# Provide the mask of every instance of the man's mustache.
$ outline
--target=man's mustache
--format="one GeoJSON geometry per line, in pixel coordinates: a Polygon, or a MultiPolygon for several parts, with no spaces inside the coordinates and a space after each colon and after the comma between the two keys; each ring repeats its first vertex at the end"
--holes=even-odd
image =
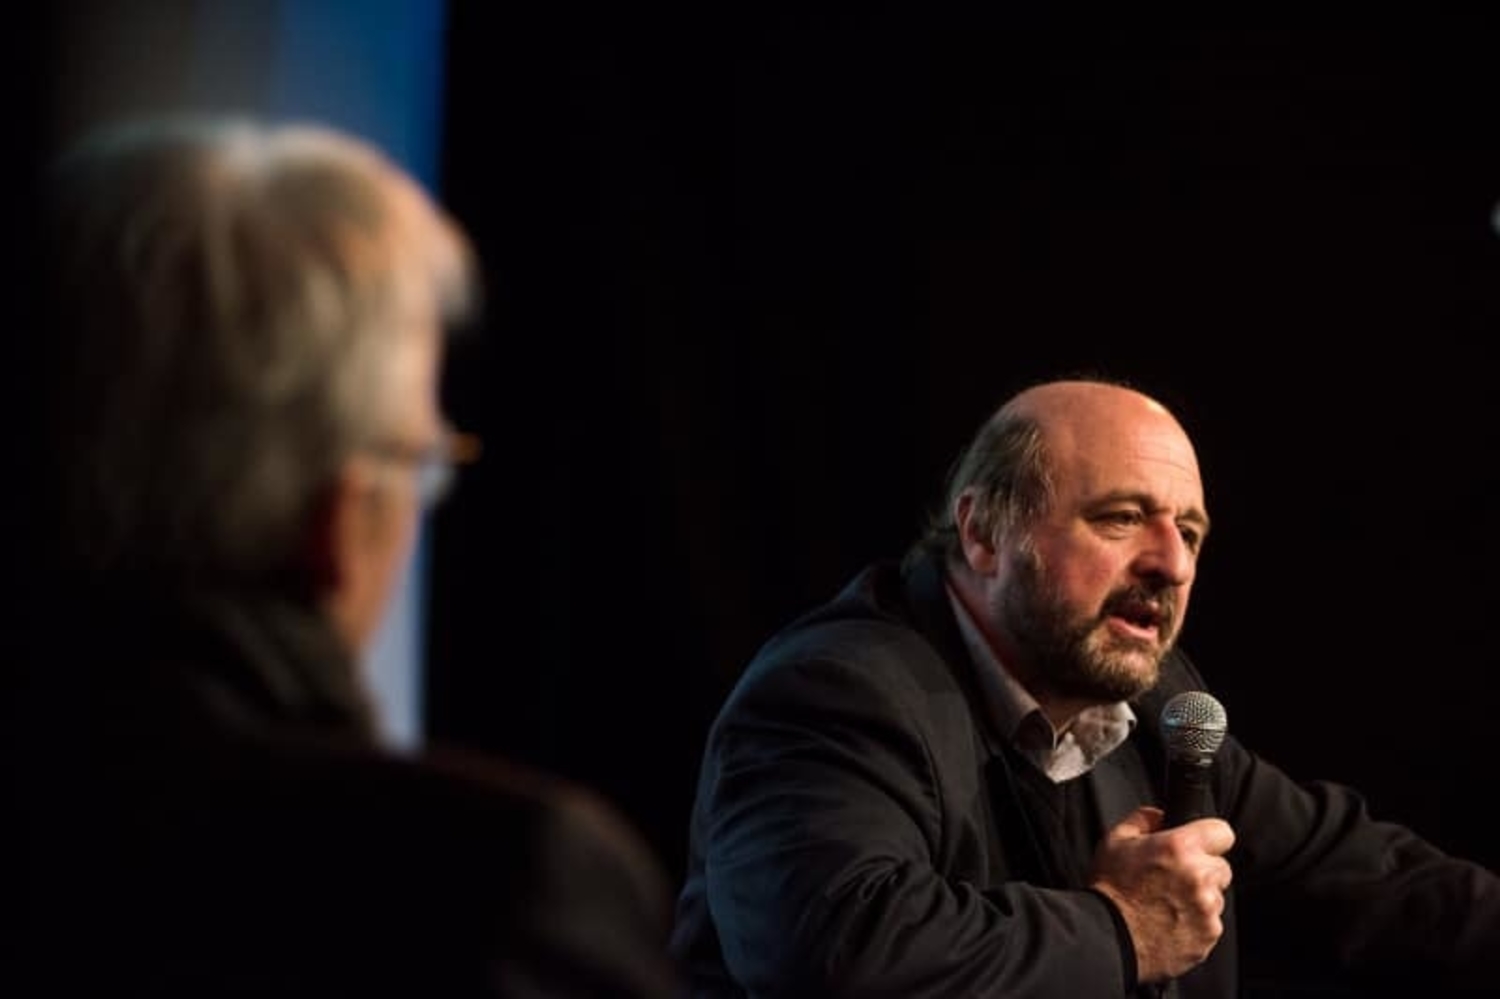
{"type": "Polygon", "coordinates": [[[1133,586],[1112,593],[1106,600],[1102,608],[1101,617],[1116,616],[1139,621],[1152,621],[1165,636],[1174,633],[1178,615],[1178,597],[1171,589],[1154,591],[1145,587],[1133,586]]]}

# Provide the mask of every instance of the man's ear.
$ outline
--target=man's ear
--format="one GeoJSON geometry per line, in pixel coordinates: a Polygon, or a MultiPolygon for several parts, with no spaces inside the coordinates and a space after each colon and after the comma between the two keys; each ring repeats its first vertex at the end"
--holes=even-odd
{"type": "MultiPolygon", "coordinates": [[[[993,537],[978,530],[975,514],[976,498],[973,488],[965,488],[955,500],[952,513],[965,563],[975,574],[992,575],[999,564],[993,537]]],[[[982,523],[984,518],[977,518],[982,523]]]]}
{"type": "Polygon", "coordinates": [[[385,593],[375,591],[387,583],[381,564],[390,548],[379,540],[383,531],[388,530],[389,516],[378,481],[379,469],[370,461],[351,457],[332,480],[311,515],[305,537],[305,560],[311,595],[350,649],[360,650],[369,639],[378,621],[377,607],[385,593]]]}
{"type": "Polygon", "coordinates": [[[352,560],[359,550],[360,535],[365,529],[365,507],[370,484],[368,472],[355,462],[348,462],[328,485],[313,507],[304,538],[303,561],[311,587],[319,595],[335,594],[347,584],[353,569],[352,560]]]}

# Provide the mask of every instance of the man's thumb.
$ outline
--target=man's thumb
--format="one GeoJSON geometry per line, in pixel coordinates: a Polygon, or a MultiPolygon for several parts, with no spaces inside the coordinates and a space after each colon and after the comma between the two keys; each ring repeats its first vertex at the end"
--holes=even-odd
{"type": "Polygon", "coordinates": [[[1139,806],[1120,821],[1110,832],[1110,836],[1117,838],[1134,838],[1154,832],[1162,828],[1164,821],[1164,812],[1159,808],[1152,806],[1139,806]]]}

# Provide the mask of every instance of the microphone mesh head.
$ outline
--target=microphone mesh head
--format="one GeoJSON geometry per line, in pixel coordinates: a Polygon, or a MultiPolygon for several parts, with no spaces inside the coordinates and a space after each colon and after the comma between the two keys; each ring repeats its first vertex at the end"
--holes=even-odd
{"type": "Polygon", "coordinates": [[[1227,714],[1218,699],[1202,691],[1187,691],[1173,696],[1164,706],[1161,715],[1161,723],[1169,756],[1176,758],[1194,758],[1206,760],[1214,755],[1222,744],[1227,732],[1227,714]]]}

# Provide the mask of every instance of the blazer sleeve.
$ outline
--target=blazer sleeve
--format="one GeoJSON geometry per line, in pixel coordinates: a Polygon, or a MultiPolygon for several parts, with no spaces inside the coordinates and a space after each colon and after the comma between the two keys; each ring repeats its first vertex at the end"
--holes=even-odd
{"type": "Polygon", "coordinates": [[[992,891],[944,875],[939,859],[955,815],[978,808],[977,802],[943,800],[951,788],[933,751],[934,742],[955,736],[934,731],[942,721],[930,705],[944,692],[920,689],[924,672],[909,661],[932,651],[861,641],[857,655],[801,657],[748,673],[709,733],[696,833],[704,855],[705,893],[727,967],[748,994],[889,997],[1120,995],[1126,976],[1116,923],[1104,900],[1092,892],[1041,889],[1014,881],[992,891]]]}
{"type": "Polygon", "coordinates": [[[1224,817],[1235,827],[1238,839],[1230,857],[1239,891],[1252,917],[1242,930],[1246,947],[1256,948],[1255,930],[1274,931],[1275,943],[1294,960],[1373,988],[1418,994],[1493,993],[1500,988],[1500,878],[1480,865],[1446,854],[1405,826],[1372,817],[1362,796],[1350,788],[1327,782],[1298,782],[1231,738],[1221,750],[1219,791],[1224,817]]]}
{"type": "Polygon", "coordinates": [[[635,828],[603,800],[581,788],[556,791],[540,804],[535,823],[523,898],[504,901],[516,913],[509,930],[503,933],[491,964],[492,994],[510,999],[664,999],[679,993],[679,972],[665,948],[670,925],[670,890],[663,868],[635,828]]]}

